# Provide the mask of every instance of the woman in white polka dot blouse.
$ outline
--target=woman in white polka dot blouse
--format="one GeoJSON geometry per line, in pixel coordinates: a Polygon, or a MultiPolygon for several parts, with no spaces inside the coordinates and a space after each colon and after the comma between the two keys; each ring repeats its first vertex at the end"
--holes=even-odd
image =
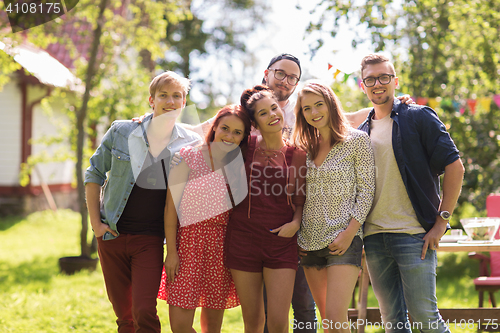
{"type": "Polygon", "coordinates": [[[299,93],[295,109],[297,120],[294,135],[295,144],[307,152],[306,200],[300,229],[298,233],[298,243],[301,250],[301,262],[310,288],[323,320],[327,319],[332,326],[330,332],[336,327],[335,332],[349,332],[348,317],[348,308],[361,266],[362,242],[362,225],[371,208],[375,189],[375,174],[373,153],[368,135],[351,127],[345,117],[339,100],[330,87],[318,82],[309,81],[299,93]]]}

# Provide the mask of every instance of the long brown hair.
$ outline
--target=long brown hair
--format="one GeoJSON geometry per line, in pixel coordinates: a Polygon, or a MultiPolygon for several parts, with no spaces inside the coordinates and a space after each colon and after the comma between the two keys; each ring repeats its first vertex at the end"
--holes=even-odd
{"type": "Polygon", "coordinates": [[[243,122],[244,126],[244,135],[242,140],[239,145],[244,157],[247,149],[248,143],[248,138],[250,134],[251,126],[251,122],[247,112],[244,111],[241,105],[231,104],[233,105],[228,105],[219,110],[205,138],[206,145],[214,141],[215,134],[215,130],[218,126],[222,118],[227,117],[225,116],[233,115],[239,118],[243,122]]]}
{"type": "Polygon", "coordinates": [[[344,141],[347,135],[348,129],[350,126],[343,112],[342,106],[338,98],[330,87],[318,82],[308,81],[303,88],[298,94],[297,101],[295,107],[296,123],[293,135],[295,145],[309,153],[311,159],[315,159],[319,151],[319,130],[313,126],[308,124],[303,114],[301,99],[305,93],[311,93],[323,97],[329,112],[330,145],[331,146],[344,141]]]}

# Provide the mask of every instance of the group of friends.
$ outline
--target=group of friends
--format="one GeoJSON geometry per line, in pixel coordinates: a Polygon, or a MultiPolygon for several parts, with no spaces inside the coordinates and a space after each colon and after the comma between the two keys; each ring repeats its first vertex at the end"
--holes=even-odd
{"type": "Polygon", "coordinates": [[[169,303],[169,322],[173,332],[192,332],[196,308],[201,307],[200,321],[202,332],[220,332],[225,309],[241,306],[245,332],[288,332],[290,304],[293,308],[295,332],[315,332],[321,326],[328,332],[349,332],[348,309],[361,267],[363,247],[372,285],[379,304],[386,332],[411,332],[408,315],[416,322],[422,323],[422,332],[450,332],[439,314],[436,295],[436,252],[460,193],[464,170],[457,148],[437,115],[431,108],[414,104],[409,98],[394,98],[399,82],[394,66],[384,55],[368,54],[361,62],[362,89],[374,107],[347,114],[331,87],[318,81],[307,81],[298,93],[295,105],[289,99],[301,79],[300,60],[289,54],[280,54],[270,61],[261,84],[243,91],[239,105],[226,105],[211,119],[195,127],[175,122],[185,105],[191,81],[168,70],[151,81],[149,102],[153,113],[139,119],[114,121],[93,156],[85,175],[86,195],[90,221],[98,242],[98,251],[108,296],[117,317],[118,332],[161,332],[161,327],[156,308],[158,297],[169,303]],[[325,327],[317,321],[315,306],[319,311],[325,327]]]}

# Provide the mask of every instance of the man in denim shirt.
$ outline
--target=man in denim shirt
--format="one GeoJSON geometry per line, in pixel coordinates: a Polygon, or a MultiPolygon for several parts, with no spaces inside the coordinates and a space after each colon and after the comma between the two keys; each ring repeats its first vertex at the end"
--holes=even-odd
{"type": "Polygon", "coordinates": [[[373,288],[379,303],[386,332],[411,332],[408,313],[412,316],[413,323],[419,325],[422,332],[450,332],[438,311],[436,293],[436,274],[437,260],[436,251],[441,237],[449,227],[448,223],[460,193],[464,171],[457,149],[442,123],[432,109],[424,106],[403,104],[393,97],[398,81],[394,67],[385,56],[374,54],[365,57],[362,61],[361,73],[363,80],[362,89],[375,107],[359,128],[369,133],[374,151],[376,169],[376,191],[372,209],[364,225],[364,243],[368,268],[373,288]],[[439,193],[439,176],[444,173],[441,199],[439,193]]]}
{"type": "Polygon", "coordinates": [[[118,333],[136,332],[160,332],[161,328],[156,309],[156,299],[160,283],[163,265],[164,213],[167,188],[167,178],[171,157],[184,146],[197,144],[202,140],[196,133],[186,130],[174,123],[186,103],[186,96],[191,82],[173,72],[165,72],[154,78],[150,85],[150,94],[149,101],[154,113],[146,117],[141,124],[130,121],[115,121],[105,135],[100,145],[90,160],[90,165],[85,174],[86,198],[91,224],[98,242],[99,255],[109,299],[117,317],[118,333]],[[101,188],[106,182],[101,199],[100,195],[101,188]]]}

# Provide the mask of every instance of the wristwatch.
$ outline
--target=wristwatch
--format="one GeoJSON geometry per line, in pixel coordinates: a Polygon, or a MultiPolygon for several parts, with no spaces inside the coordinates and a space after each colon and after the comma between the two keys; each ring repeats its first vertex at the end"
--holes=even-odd
{"type": "Polygon", "coordinates": [[[451,216],[451,213],[447,211],[439,211],[438,213],[439,215],[442,219],[447,221],[450,220],[451,216]]]}

